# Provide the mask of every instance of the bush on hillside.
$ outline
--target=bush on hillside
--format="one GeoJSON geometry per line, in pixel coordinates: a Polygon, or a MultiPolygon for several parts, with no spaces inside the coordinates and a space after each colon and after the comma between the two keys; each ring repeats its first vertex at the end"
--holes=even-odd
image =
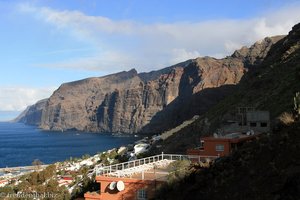
{"type": "Polygon", "coordinates": [[[293,115],[291,113],[285,112],[281,114],[278,119],[279,119],[280,122],[285,125],[289,125],[293,123],[294,123],[295,120],[293,115]]]}

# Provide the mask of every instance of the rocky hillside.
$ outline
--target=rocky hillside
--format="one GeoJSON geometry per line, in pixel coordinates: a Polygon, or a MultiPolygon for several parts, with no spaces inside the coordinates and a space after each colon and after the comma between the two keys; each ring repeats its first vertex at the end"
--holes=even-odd
{"type": "Polygon", "coordinates": [[[191,169],[191,174],[180,181],[164,188],[158,193],[156,198],[161,200],[166,199],[175,200],[190,199],[213,200],[211,199],[246,200],[272,200],[276,199],[281,200],[298,200],[300,196],[300,157],[299,150],[300,137],[299,133],[300,129],[300,124],[297,123],[288,127],[284,127],[280,130],[276,130],[273,135],[261,137],[260,140],[245,145],[231,156],[220,160],[208,169],[201,169],[196,166],[191,169]]]}
{"type": "MultiPolygon", "coordinates": [[[[142,73],[138,74],[134,69],[127,72],[122,72],[98,78],[90,78],[61,85],[47,101],[42,111],[39,124],[41,128],[48,130],[73,130],[129,133],[144,132],[160,132],[175,126],[197,114],[202,114],[210,108],[228,95],[232,93],[232,89],[231,85],[237,84],[248,70],[250,68],[260,63],[264,58],[272,45],[282,38],[282,35],[277,37],[267,38],[255,44],[249,48],[244,47],[230,56],[223,59],[217,59],[209,57],[205,57],[187,61],[164,69],[147,73],[142,73]]],[[[38,118],[40,112],[36,112],[35,118],[38,118]]],[[[30,120],[22,120],[30,124],[30,120]]],[[[23,118],[27,119],[27,112],[23,118]]]]}
{"type": "Polygon", "coordinates": [[[199,138],[204,135],[212,134],[216,129],[220,127],[227,116],[236,111],[238,106],[252,106],[261,110],[269,110],[271,116],[272,122],[276,122],[279,116],[286,111],[292,110],[293,106],[293,99],[295,95],[300,89],[300,73],[300,25],[296,25],[289,34],[289,35],[278,42],[271,48],[268,55],[260,65],[252,68],[242,79],[239,84],[236,85],[233,93],[222,100],[216,105],[210,108],[206,113],[202,115],[194,123],[178,132],[164,142],[162,149],[158,149],[157,151],[185,153],[187,148],[195,147],[199,145],[199,138]]]}
{"type": "MultiPolygon", "coordinates": [[[[234,109],[238,106],[244,106],[249,105],[254,106],[259,109],[270,111],[273,124],[273,128],[272,133],[264,135],[257,140],[246,144],[241,147],[230,156],[217,160],[214,165],[207,169],[201,169],[196,166],[192,168],[189,175],[180,181],[164,187],[157,195],[156,199],[199,199],[208,200],[212,199],[249,200],[255,199],[272,200],[298,200],[300,196],[300,155],[298,150],[300,142],[299,132],[300,128],[299,115],[299,110],[295,111],[294,99],[295,95],[300,89],[300,23],[291,30],[289,35],[278,42],[270,49],[268,55],[260,65],[252,69],[245,75],[237,86],[235,93],[222,100],[192,124],[174,134],[162,143],[162,148],[158,151],[184,153],[186,149],[196,146],[201,136],[212,133],[222,124],[222,120],[234,109]]],[[[299,107],[299,101],[297,106],[297,110],[299,107]]]]}

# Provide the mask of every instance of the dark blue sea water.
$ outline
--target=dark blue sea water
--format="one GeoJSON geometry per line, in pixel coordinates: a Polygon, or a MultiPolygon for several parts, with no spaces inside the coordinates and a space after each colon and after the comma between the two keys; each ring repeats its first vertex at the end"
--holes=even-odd
{"type": "Polygon", "coordinates": [[[31,164],[34,159],[38,159],[47,164],[53,163],[57,161],[63,161],[71,157],[80,157],[85,154],[89,154],[91,155],[110,149],[131,143],[132,143],[138,138],[130,137],[117,137],[110,134],[103,134],[76,132],[61,132],[43,131],[33,126],[29,126],[19,123],[8,123],[0,122],[0,168],[6,167],[23,166],[31,165],[31,164]]]}

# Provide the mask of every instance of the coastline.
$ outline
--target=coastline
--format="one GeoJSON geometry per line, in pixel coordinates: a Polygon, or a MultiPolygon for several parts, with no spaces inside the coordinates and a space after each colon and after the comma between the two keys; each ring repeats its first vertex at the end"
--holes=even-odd
{"type": "MultiPolygon", "coordinates": [[[[142,144],[146,144],[150,147],[156,143],[158,136],[156,136],[151,138],[145,137],[144,138],[129,144],[120,146],[95,154],[91,156],[87,155],[82,156],[81,158],[71,157],[65,161],[57,162],[47,165],[39,165],[23,166],[7,168],[0,168],[0,172],[5,171],[9,173],[0,174],[0,188],[8,186],[13,188],[26,183],[23,182],[29,179],[29,183],[33,175],[39,177],[38,174],[46,174],[52,171],[53,174],[50,179],[46,180],[46,182],[50,180],[56,181],[58,187],[64,186],[69,195],[73,196],[81,195],[76,193],[81,189],[82,185],[87,182],[91,184],[95,181],[96,170],[100,167],[108,165],[115,164],[120,162],[124,162],[124,159],[128,160],[135,159],[139,153],[135,154],[136,152],[135,146],[142,144]],[[16,170],[16,174],[13,173],[13,170],[16,170]]],[[[143,151],[142,153],[147,152],[149,149],[147,151],[143,151]]]]}
{"type": "MultiPolygon", "coordinates": [[[[32,170],[38,166],[30,165],[32,166],[26,166],[10,167],[0,168],[0,172],[12,171],[12,172],[16,171],[25,170],[32,170]]],[[[50,165],[41,165],[38,167],[44,168],[50,165]]]]}
{"type": "Polygon", "coordinates": [[[102,152],[114,148],[132,143],[138,139],[133,136],[121,137],[107,133],[98,134],[73,131],[67,131],[63,133],[59,132],[43,131],[34,126],[30,126],[19,123],[4,122],[6,123],[0,123],[0,139],[1,143],[0,156],[1,157],[0,164],[0,168],[11,167],[30,166],[35,159],[38,159],[45,164],[49,164],[57,162],[61,162],[72,157],[81,157],[86,154],[93,155],[99,152],[102,152]]]}

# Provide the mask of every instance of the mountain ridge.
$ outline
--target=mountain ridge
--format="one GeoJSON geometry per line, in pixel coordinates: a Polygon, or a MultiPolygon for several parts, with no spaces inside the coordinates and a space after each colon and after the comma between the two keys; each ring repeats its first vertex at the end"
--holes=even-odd
{"type": "MultiPolygon", "coordinates": [[[[161,125],[161,117],[155,117],[158,113],[162,113],[172,103],[180,107],[188,101],[191,96],[200,92],[205,89],[237,84],[251,65],[250,61],[246,65],[247,58],[241,57],[242,54],[235,53],[234,56],[218,59],[207,57],[193,59],[159,70],[153,71],[146,73],[139,73],[134,69],[113,74],[101,77],[95,77],[62,84],[51,96],[47,101],[42,111],[41,118],[39,125],[42,129],[51,130],[65,130],[70,129],[74,130],[98,132],[119,132],[123,133],[152,132],[150,131],[160,132],[177,125],[190,117],[189,115],[176,119],[169,120],[166,125],[161,125]]],[[[264,47],[261,54],[254,54],[259,48],[257,44],[252,45],[249,50],[245,55],[252,58],[251,62],[255,65],[260,62],[270,47],[279,40],[283,36],[277,36],[272,39],[264,39],[261,43],[264,47]]],[[[229,90],[213,100],[212,106],[231,92],[229,90]]],[[[200,106],[192,115],[204,113],[203,107],[200,106]]],[[[174,115],[174,112],[167,112],[166,117],[174,115]]],[[[194,96],[201,96],[201,100],[206,96],[196,95],[194,96]]],[[[30,119],[25,122],[31,124],[30,119]]],[[[199,98],[194,98],[195,103],[199,98]]],[[[34,125],[38,124],[35,120],[34,125]]]]}
{"type": "Polygon", "coordinates": [[[259,110],[266,110],[270,111],[270,117],[275,127],[279,116],[286,111],[292,110],[293,106],[293,100],[295,93],[299,91],[300,85],[298,80],[300,79],[299,69],[300,57],[300,25],[295,25],[288,35],[273,45],[264,61],[258,66],[253,67],[241,80],[235,87],[236,87],[233,93],[220,101],[216,105],[211,107],[205,114],[200,115],[199,119],[189,126],[175,134],[166,140],[159,151],[169,152],[184,153],[186,149],[198,146],[200,137],[210,135],[222,126],[222,122],[233,112],[236,112],[237,107],[251,106],[259,110]],[[295,51],[290,51],[291,48],[295,51]]]}

